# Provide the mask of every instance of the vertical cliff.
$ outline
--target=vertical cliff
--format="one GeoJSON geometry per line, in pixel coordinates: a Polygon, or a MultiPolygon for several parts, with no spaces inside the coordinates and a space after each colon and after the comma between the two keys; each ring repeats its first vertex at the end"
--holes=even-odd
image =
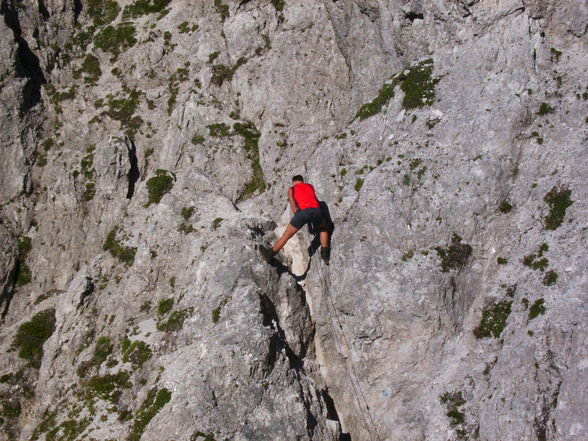
{"type": "Polygon", "coordinates": [[[388,440],[584,440],[588,435],[584,416],[588,408],[586,334],[586,223],[588,115],[587,47],[588,9],[582,1],[335,1],[3,0],[0,4],[1,200],[0,251],[0,439],[15,440],[388,440]],[[290,219],[285,196],[292,174],[303,173],[327,205],[334,224],[331,265],[325,266],[315,253],[312,233],[302,230],[272,266],[262,259],[258,247],[271,243],[290,219]]]}

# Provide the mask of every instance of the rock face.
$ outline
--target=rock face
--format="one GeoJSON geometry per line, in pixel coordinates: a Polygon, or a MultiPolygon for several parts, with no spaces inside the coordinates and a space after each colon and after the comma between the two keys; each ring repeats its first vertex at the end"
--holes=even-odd
{"type": "Polygon", "coordinates": [[[588,50],[588,8],[584,1],[385,1],[343,0],[199,1],[139,0],[0,2],[1,201],[0,222],[0,440],[354,440],[588,440],[587,236],[588,50]],[[330,266],[321,263],[312,234],[304,228],[280,254],[280,263],[266,264],[258,250],[276,239],[290,219],[285,194],[292,174],[303,173],[327,205],[334,225],[330,266]]]}

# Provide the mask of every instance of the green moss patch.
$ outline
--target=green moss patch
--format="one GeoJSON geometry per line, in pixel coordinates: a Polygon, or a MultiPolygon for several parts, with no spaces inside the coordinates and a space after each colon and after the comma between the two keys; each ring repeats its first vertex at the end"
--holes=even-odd
{"type": "Polygon", "coordinates": [[[395,80],[393,82],[384,84],[378,93],[377,97],[373,100],[361,106],[361,108],[356,112],[355,118],[362,120],[366,119],[374,115],[379,113],[386,104],[393,98],[395,93],[394,90],[397,84],[395,80]]]}
{"type": "Polygon", "coordinates": [[[110,252],[112,256],[118,259],[122,262],[129,266],[133,264],[137,248],[124,246],[121,241],[117,240],[116,236],[120,229],[118,226],[114,226],[108,234],[106,239],[103,245],[103,249],[110,252]]]}
{"type": "Polygon", "coordinates": [[[14,398],[2,400],[0,402],[0,415],[2,418],[11,419],[18,418],[22,410],[20,403],[20,401],[14,398]]]}
{"type": "Polygon", "coordinates": [[[94,198],[96,192],[95,183],[95,170],[93,166],[94,154],[95,147],[92,145],[87,148],[88,154],[84,156],[80,162],[80,171],[75,170],[73,175],[76,177],[81,174],[86,179],[85,186],[80,199],[84,202],[87,202],[94,198]]]}
{"type": "Polygon", "coordinates": [[[171,2],[171,0],[135,0],[131,4],[126,6],[123,11],[123,19],[127,20],[130,19],[135,19],[141,16],[154,13],[159,13],[165,15],[165,9],[171,2]]]}
{"type": "Polygon", "coordinates": [[[173,311],[166,320],[162,320],[158,321],[157,326],[157,330],[164,332],[172,332],[182,330],[184,322],[187,317],[189,317],[192,312],[192,308],[188,308],[186,309],[173,311]]]}
{"type": "Polygon", "coordinates": [[[451,238],[451,243],[446,248],[436,247],[435,249],[441,260],[441,272],[448,272],[451,270],[460,268],[466,265],[468,259],[472,252],[472,247],[468,244],[462,243],[462,239],[458,234],[453,234],[451,238]]]}
{"type": "Polygon", "coordinates": [[[250,162],[252,171],[252,177],[250,182],[246,186],[242,194],[238,199],[238,201],[242,201],[257,193],[263,193],[266,189],[266,183],[260,162],[259,147],[259,142],[260,134],[259,132],[253,123],[247,121],[243,123],[235,123],[233,126],[235,133],[243,138],[243,147],[250,162]]]}
{"type": "Polygon", "coordinates": [[[94,84],[99,78],[102,74],[100,63],[99,59],[95,55],[91,54],[87,54],[82,64],[82,70],[86,75],[83,80],[87,83],[94,84]]]}
{"type": "Polygon", "coordinates": [[[220,16],[221,20],[221,22],[224,22],[230,15],[229,6],[223,3],[222,0],[214,0],[214,7],[217,12],[220,16]]]}
{"type": "Polygon", "coordinates": [[[277,12],[282,12],[285,6],[285,0],[271,0],[271,3],[274,7],[277,12]]]}
{"type": "Polygon", "coordinates": [[[231,135],[230,128],[227,124],[223,123],[216,123],[206,126],[209,130],[209,135],[212,137],[217,137],[217,138],[229,136],[231,135]]]}
{"type": "Polygon", "coordinates": [[[539,116],[543,116],[554,112],[554,108],[551,107],[548,103],[544,102],[542,102],[537,112],[537,113],[539,116]]]}
{"type": "Polygon", "coordinates": [[[96,187],[94,182],[88,182],[90,183],[86,183],[82,194],[81,199],[84,202],[88,202],[93,199],[96,193],[96,187]]]}
{"type": "Polygon", "coordinates": [[[221,312],[223,308],[227,303],[229,299],[228,298],[224,298],[220,303],[217,308],[213,309],[212,314],[212,320],[215,324],[219,322],[221,316],[221,312]]]}
{"type": "Polygon", "coordinates": [[[186,21],[184,21],[177,27],[180,33],[184,33],[193,32],[197,31],[199,29],[199,25],[197,24],[191,24],[186,21]]]}
{"type": "Polygon", "coordinates": [[[220,218],[215,218],[212,223],[212,228],[213,230],[217,230],[220,225],[224,219],[219,217],[220,218]]]}
{"type": "Polygon", "coordinates": [[[42,145],[45,151],[48,151],[52,149],[55,145],[55,141],[53,137],[49,137],[43,141],[42,145]]]}
{"type": "Polygon", "coordinates": [[[194,213],[196,209],[194,206],[189,206],[191,207],[185,206],[187,207],[183,207],[181,211],[181,216],[186,220],[190,219],[191,217],[194,213]]]}
{"type": "Polygon", "coordinates": [[[571,190],[564,188],[558,188],[554,187],[545,195],[544,200],[549,206],[550,212],[544,219],[545,229],[550,230],[554,230],[561,226],[563,222],[567,208],[571,206],[573,202],[571,199],[571,190]]]}
{"type": "Polygon", "coordinates": [[[189,77],[189,62],[186,62],[185,67],[177,69],[175,73],[170,76],[168,80],[168,90],[170,94],[167,104],[168,104],[168,115],[171,115],[175,106],[180,89],[180,84],[186,81],[189,77]]]}
{"type": "Polygon", "coordinates": [[[551,49],[550,47],[551,57],[551,61],[559,62],[561,55],[562,57],[563,52],[556,49],[552,47],[551,49]]]}
{"type": "Polygon", "coordinates": [[[359,192],[363,186],[364,182],[364,179],[360,178],[357,178],[355,183],[354,188],[357,192],[359,192]]]}
{"type": "Polygon", "coordinates": [[[544,299],[540,299],[536,300],[531,306],[529,310],[528,321],[532,320],[536,318],[540,315],[544,315],[546,311],[546,307],[544,305],[544,299]]]}
{"type": "Polygon", "coordinates": [[[131,432],[127,440],[130,441],[140,441],[142,435],[145,429],[150,422],[171,399],[172,394],[168,389],[164,388],[158,390],[154,388],[149,391],[149,392],[145,400],[142,404],[136,415],[131,432]]]}
{"type": "Polygon", "coordinates": [[[107,95],[107,109],[103,113],[113,119],[120,122],[123,128],[128,135],[132,137],[143,124],[143,119],[139,116],[135,116],[135,113],[139,105],[142,92],[136,89],[131,89],[124,87],[123,90],[116,95],[111,94],[107,95]]]}
{"type": "Polygon", "coordinates": [[[410,68],[408,73],[398,78],[400,82],[400,89],[404,92],[403,107],[409,109],[420,108],[424,106],[433,104],[435,97],[435,85],[439,82],[440,78],[432,78],[433,68],[433,59],[427,59],[410,68]]]}
{"type": "Polygon", "coordinates": [[[78,376],[81,378],[85,378],[89,370],[94,369],[98,369],[105,362],[108,357],[112,353],[113,347],[109,337],[100,337],[97,342],[94,351],[93,358],[85,362],[81,363],[77,370],[78,376]]]}
{"type": "Polygon", "coordinates": [[[192,137],[191,142],[194,145],[199,145],[204,143],[205,139],[202,135],[198,134],[196,134],[192,137]]]}
{"type": "Polygon", "coordinates": [[[172,298],[168,298],[163,300],[158,304],[157,311],[158,315],[164,315],[168,313],[173,307],[174,303],[174,299],[172,298]]]}
{"type": "Polygon", "coordinates": [[[508,213],[512,211],[513,207],[509,202],[505,200],[506,201],[502,201],[499,206],[499,212],[504,214],[508,213]]]}
{"type": "Polygon", "coordinates": [[[60,413],[66,413],[66,409],[67,403],[58,404],[58,409],[45,413],[41,421],[37,426],[28,441],[36,441],[40,439],[44,436],[44,441],[74,441],[80,439],[86,439],[83,435],[83,433],[93,420],[89,417],[79,418],[80,407],[72,404],[67,414],[68,419],[63,421],[58,424],[56,416],[60,413]]]}
{"type": "Polygon", "coordinates": [[[194,232],[195,231],[196,231],[192,225],[187,223],[181,223],[178,228],[179,229],[177,230],[186,235],[194,232]]]}
{"type": "Polygon", "coordinates": [[[447,409],[446,415],[449,419],[451,427],[455,427],[461,425],[465,420],[465,415],[460,411],[460,407],[465,404],[461,391],[455,392],[447,392],[441,395],[440,398],[441,403],[445,405],[447,409]]]}
{"type": "Polygon", "coordinates": [[[544,243],[539,246],[539,247],[537,252],[526,256],[522,259],[522,263],[527,266],[535,270],[539,270],[542,272],[546,269],[549,264],[548,258],[543,257],[545,252],[549,250],[548,244],[544,243]]]}
{"type": "Polygon", "coordinates": [[[16,286],[23,286],[29,283],[33,280],[33,275],[31,272],[31,270],[26,263],[20,262],[18,267],[18,271],[16,274],[16,286]]]}
{"type": "Polygon", "coordinates": [[[507,319],[511,312],[512,301],[503,300],[483,310],[482,317],[479,325],[472,331],[477,339],[490,337],[499,338],[506,325],[507,319]]]}
{"type": "Polygon", "coordinates": [[[544,139],[539,132],[535,131],[533,131],[532,134],[532,136],[534,136],[536,141],[539,145],[543,144],[544,140],[544,139]]]}
{"type": "Polygon", "coordinates": [[[75,84],[68,89],[59,91],[50,83],[45,83],[44,86],[50,101],[54,106],[56,113],[61,114],[62,110],[61,103],[68,100],[73,100],[76,96],[77,85],[75,84]]]}
{"type": "Polygon", "coordinates": [[[151,358],[152,352],[148,344],[142,341],[138,340],[131,342],[128,338],[124,338],[121,344],[121,347],[123,356],[122,360],[124,363],[131,362],[133,369],[137,369],[143,366],[144,363],[151,358]]]}
{"type": "Polygon", "coordinates": [[[16,334],[13,345],[19,351],[18,356],[28,361],[29,366],[39,370],[43,354],[43,346],[45,342],[53,333],[55,329],[55,310],[51,308],[40,312],[34,316],[31,320],[21,325],[16,334]]]}
{"type": "Polygon", "coordinates": [[[122,389],[129,388],[131,387],[130,378],[130,374],[126,371],[121,371],[115,374],[109,374],[101,376],[95,376],[89,379],[86,384],[88,391],[101,399],[115,403],[117,403],[122,393],[122,389]]]}
{"type": "Polygon", "coordinates": [[[211,83],[219,87],[226,81],[231,81],[235,73],[239,68],[249,60],[241,56],[236,62],[233,66],[227,66],[223,64],[216,64],[212,66],[212,70],[211,83]]]}
{"type": "Polygon", "coordinates": [[[545,275],[542,282],[546,286],[552,286],[556,284],[558,277],[558,273],[552,270],[553,271],[548,271],[545,275]]]}
{"type": "Polygon", "coordinates": [[[105,52],[112,54],[112,58],[116,60],[120,54],[133,46],[137,43],[135,36],[136,31],[134,26],[129,23],[122,23],[115,27],[110,25],[104,28],[95,36],[94,41],[95,46],[105,52]]]}
{"type": "Polygon", "coordinates": [[[32,245],[31,238],[26,236],[22,236],[17,239],[17,245],[18,253],[16,275],[16,283],[15,281],[17,287],[23,286],[29,283],[32,279],[32,274],[30,269],[26,263],[27,256],[32,249],[32,245]]]}
{"type": "Polygon", "coordinates": [[[117,2],[113,0],[87,0],[87,11],[95,26],[102,26],[110,23],[119,15],[120,8],[117,2]]]}
{"type": "Polygon", "coordinates": [[[159,203],[163,196],[169,192],[173,188],[174,180],[173,176],[166,170],[158,169],[155,176],[149,179],[146,184],[148,191],[148,202],[146,206],[159,203]]]}

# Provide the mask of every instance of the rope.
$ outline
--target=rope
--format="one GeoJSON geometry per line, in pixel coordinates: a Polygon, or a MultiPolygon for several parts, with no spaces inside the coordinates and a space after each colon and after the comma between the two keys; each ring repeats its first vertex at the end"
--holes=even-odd
{"type": "Polygon", "coordinates": [[[334,337],[339,353],[344,356],[345,364],[355,398],[358,404],[361,416],[365,423],[369,436],[372,441],[381,441],[376,426],[360,384],[354,371],[351,358],[351,351],[349,343],[346,337],[334,303],[331,294],[330,284],[323,271],[322,264],[318,262],[324,289],[329,300],[331,308],[327,307],[327,311],[330,319],[334,337]],[[344,355],[337,335],[336,328],[332,315],[329,309],[332,309],[339,327],[342,338],[347,348],[348,357],[344,355]],[[370,422],[366,419],[365,412],[368,415],[370,422]],[[369,428],[371,424],[375,436],[369,428]]]}

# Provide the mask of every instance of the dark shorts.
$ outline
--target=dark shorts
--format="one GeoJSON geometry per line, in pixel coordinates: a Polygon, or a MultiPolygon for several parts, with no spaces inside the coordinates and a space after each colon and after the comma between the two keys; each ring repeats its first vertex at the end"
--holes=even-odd
{"type": "Polygon", "coordinates": [[[311,223],[312,228],[319,231],[325,222],[325,218],[322,210],[319,206],[319,208],[308,208],[303,210],[299,210],[295,213],[290,222],[291,225],[298,229],[302,228],[305,224],[311,223]]]}

